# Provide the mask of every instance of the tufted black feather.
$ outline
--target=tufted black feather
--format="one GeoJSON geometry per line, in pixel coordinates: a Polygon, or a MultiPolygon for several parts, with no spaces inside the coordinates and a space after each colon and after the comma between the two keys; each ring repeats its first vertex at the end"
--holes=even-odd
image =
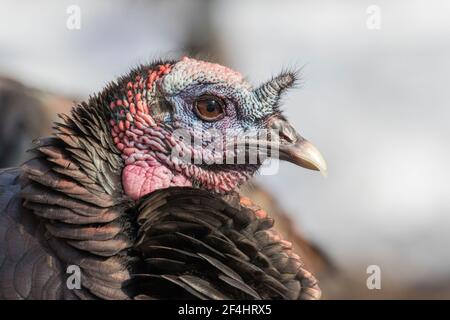
{"type": "MultiPolygon", "coordinates": [[[[193,298],[226,299],[294,299],[317,298],[321,295],[316,282],[310,274],[305,272],[301,261],[271,228],[273,223],[270,219],[257,217],[253,211],[232,201],[228,202],[220,197],[203,190],[188,188],[170,188],[155,192],[147,197],[138,205],[139,211],[138,220],[140,225],[137,242],[135,248],[142,256],[143,263],[139,273],[132,277],[140,279],[139,297],[147,296],[152,298],[171,299],[193,298]],[[176,285],[167,291],[160,289],[169,282],[176,285]],[[270,249],[277,246],[278,250],[270,249]]],[[[236,193],[234,197],[240,198],[236,193]]]]}

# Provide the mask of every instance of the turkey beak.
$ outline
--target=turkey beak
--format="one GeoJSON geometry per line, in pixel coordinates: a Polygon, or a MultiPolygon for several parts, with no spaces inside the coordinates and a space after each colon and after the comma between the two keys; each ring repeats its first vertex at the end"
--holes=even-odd
{"type": "Polygon", "coordinates": [[[279,147],[279,159],[284,160],[308,169],[320,171],[325,177],[327,174],[327,164],[319,150],[310,142],[299,135],[295,129],[284,119],[276,119],[272,124],[272,129],[279,133],[280,144],[279,147]]]}

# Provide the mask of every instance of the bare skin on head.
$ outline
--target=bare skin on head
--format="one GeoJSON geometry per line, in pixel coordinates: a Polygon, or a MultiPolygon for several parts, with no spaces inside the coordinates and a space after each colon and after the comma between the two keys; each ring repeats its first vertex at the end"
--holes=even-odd
{"type": "Polygon", "coordinates": [[[156,190],[173,186],[190,186],[197,185],[212,191],[223,193],[233,190],[252,176],[262,163],[210,164],[182,161],[173,155],[175,150],[185,158],[216,159],[230,157],[225,151],[211,150],[205,140],[199,145],[192,145],[177,138],[175,134],[176,130],[184,130],[192,140],[203,138],[206,132],[213,130],[225,140],[229,141],[253,132],[276,129],[280,134],[280,158],[310,169],[326,171],[326,165],[320,153],[308,142],[299,135],[281,114],[278,103],[283,92],[294,84],[295,75],[291,73],[284,73],[255,89],[237,72],[220,65],[184,57],[178,62],[164,63],[147,70],[141,69],[133,73],[118,84],[121,88],[109,103],[111,132],[115,145],[120,151],[125,165],[122,172],[122,182],[125,193],[135,201],[143,196],[156,190]]]}

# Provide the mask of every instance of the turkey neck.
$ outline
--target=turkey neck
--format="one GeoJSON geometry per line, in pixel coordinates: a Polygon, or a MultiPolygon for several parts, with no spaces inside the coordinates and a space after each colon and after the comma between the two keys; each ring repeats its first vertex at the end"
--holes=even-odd
{"type": "Polygon", "coordinates": [[[38,139],[33,150],[35,156],[23,165],[22,184],[21,195],[24,201],[24,206],[37,216],[45,230],[43,245],[47,247],[63,262],[63,266],[76,265],[81,269],[81,290],[73,290],[76,295],[81,298],[129,299],[129,289],[127,285],[135,260],[130,250],[135,241],[135,224],[134,203],[123,192],[121,181],[122,160],[119,153],[110,137],[107,119],[108,114],[91,99],[90,104],[82,103],[73,109],[70,117],[61,115],[63,121],[55,125],[54,137],[38,139]]]}

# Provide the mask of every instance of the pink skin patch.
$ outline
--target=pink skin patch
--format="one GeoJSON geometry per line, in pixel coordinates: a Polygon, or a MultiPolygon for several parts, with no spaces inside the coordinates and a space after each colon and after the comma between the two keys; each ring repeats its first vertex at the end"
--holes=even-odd
{"type": "Polygon", "coordinates": [[[153,166],[152,166],[145,162],[141,161],[135,164],[126,166],[123,171],[122,176],[122,180],[124,191],[131,199],[136,200],[140,199],[143,196],[159,189],[167,188],[173,186],[192,186],[191,182],[182,175],[180,174],[175,174],[168,168],[160,164],[155,162],[153,166]]]}
{"type": "Polygon", "coordinates": [[[154,89],[155,81],[170,72],[171,66],[167,64],[158,66],[148,72],[145,76],[137,75],[134,80],[128,82],[122,92],[122,96],[110,103],[110,109],[117,114],[118,119],[110,121],[113,139],[116,146],[122,153],[122,157],[125,162],[125,167],[122,173],[122,182],[125,193],[133,200],[138,200],[143,196],[156,190],[173,186],[191,186],[191,182],[183,175],[172,171],[156,159],[154,151],[165,151],[163,146],[151,140],[155,135],[160,137],[156,123],[150,114],[145,96],[154,89]]]}

